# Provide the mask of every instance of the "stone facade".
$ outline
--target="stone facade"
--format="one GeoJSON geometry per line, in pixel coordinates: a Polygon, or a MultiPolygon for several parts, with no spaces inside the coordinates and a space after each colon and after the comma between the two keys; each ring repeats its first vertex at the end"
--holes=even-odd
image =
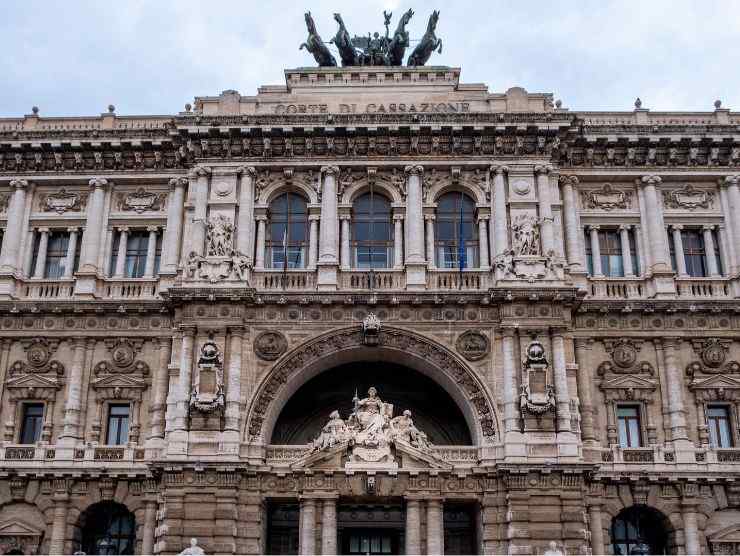
{"type": "MultiPolygon", "coordinates": [[[[720,107],[708,113],[659,113],[637,106],[631,113],[570,112],[548,94],[531,94],[520,88],[491,94],[484,85],[462,85],[456,68],[416,68],[332,68],[287,70],[285,86],[263,86],[254,97],[226,91],[170,117],[121,117],[113,109],[95,118],[46,118],[37,113],[0,121],[0,378],[3,437],[0,446],[0,552],[72,553],[88,546],[97,508],[123,508],[133,515],[133,541],[136,553],[179,553],[195,536],[206,552],[256,554],[268,551],[333,554],[373,540],[380,519],[378,551],[416,553],[545,553],[553,540],[565,554],[614,553],[616,519],[631,507],[648,511],[659,520],[666,552],[731,554],[740,548],[740,134],[740,115],[720,107]],[[317,437],[333,409],[317,392],[314,419],[285,418],[292,402],[325,373],[357,363],[406,369],[410,381],[430,380],[460,416],[438,415],[421,401],[413,409],[414,421],[433,443],[428,447],[399,439],[388,445],[386,465],[355,459],[347,441],[273,443],[274,438],[317,437]],[[381,265],[362,269],[359,199],[369,191],[388,201],[388,237],[381,265]],[[276,202],[289,192],[302,199],[304,236],[279,219],[276,202]],[[127,407],[127,434],[115,438],[113,408],[127,407]],[[452,193],[473,206],[442,214],[443,197],[452,193]],[[449,422],[466,433],[444,441],[449,422]],[[321,423],[301,434],[299,423],[321,423]],[[28,407],[43,411],[35,423],[28,407]]],[[[387,419],[401,415],[407,400],[401,392],[387,419]]]]}

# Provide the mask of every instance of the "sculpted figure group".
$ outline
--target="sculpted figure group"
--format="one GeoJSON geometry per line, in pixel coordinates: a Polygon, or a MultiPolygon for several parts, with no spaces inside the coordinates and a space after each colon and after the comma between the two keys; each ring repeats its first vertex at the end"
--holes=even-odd
{"type": "Polygon", "coordinates": [[[420,450],[428,450],[431,446],[426,434],[417,428],[413,421],[411,411],[406,409],[400,416],[393,417],[393,405],[382,401],[372,386],[368,391],[368,396],[360,400],[357,395],[353,398],[354,410],[346,421],[341,418],[339,411],[332,411],[320,434],[313,442],[313,450],[317,452],[347,441],[353,446],[375,449],[387,447],[398,439],[420,450]]]}
{"type": "MultiPolygon", "coordinates": [[[[410,39],[406,27],[415,12],[410,9],[403,14],[393,35],[388,32],[392,13],[383,12],[385,29],[385,35],[381,36],[378,32],[364,36],[350,36],[342,17],[338,12],[333,15],[339,26],[336,35],[327,43],[336,45],[343,66],[402,66],[406,48],[410,46],[410,39]]],[[[434,11],[429,19],[426,31],[406,62],[408,66],[424,66],[434,51],[442,53],[442,41],[436,37],[435,33],[440,11],[434,11]]],[[[306,12],[305,17],[309,37],[298,48],[309,50],[320,67],[328,67],[337,66],[337,62],[318,32],[310,12],[306,12]]]]}

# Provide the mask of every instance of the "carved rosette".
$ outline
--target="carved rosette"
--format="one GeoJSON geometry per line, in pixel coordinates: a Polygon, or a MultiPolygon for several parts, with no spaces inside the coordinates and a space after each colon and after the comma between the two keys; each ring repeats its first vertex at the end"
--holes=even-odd
{"type": "MultiPolygon", "coordinates": [[[[383,329],[378,336],[378,345],[384,348],[403,352],[422,358],[435,367],[458,385],[476,414],[483,440],[487,443],[493,442],[496,436],[495,423],[495,411],[487,393],[475,374],[468,369],[455,357],[444,348],[422,337],[396,329],[383,329]]],[[[291,377],[301,369],[338,351],[364,347],[364,335],[362,329],[354,328],[324,336],[302,346],[294,351],[271,371],[257,394],[250,410],[247,427],[247,436],[253,441],[261,437],[263,433],[264,422],[273,401],[291,377]]]]}

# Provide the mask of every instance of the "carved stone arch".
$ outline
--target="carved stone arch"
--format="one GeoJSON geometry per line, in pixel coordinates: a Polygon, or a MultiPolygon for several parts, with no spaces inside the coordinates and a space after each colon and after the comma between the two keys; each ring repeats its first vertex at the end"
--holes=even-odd
{"type": "MultiPolygon", "coordinates": [[[[352,205],[356,199],[370,190],[370,185],[367,179],[361,179],[349,187],[346,188],[342,195],[341,204],[352,205]]],[[[384,180],[376,180],[373,185],[374,191],[381,194],[390,200],[391,205],[402,205],[404,201],[399,190],[384,180]]]]}
{"type": "Polygon", "coordinates": [[[266,186],[260,193],[257,204],[268,208],[274,199],[282,193],[291,192],[297,193],[306,198],[308,204],[315,204],[319,203],[318,193],[315,190],[302,180],[297,179],[289,182],[278,179],[266,186]]]}
{"type": "Polygon", "coordinates": [[[498,441],[499,422],[492,396],[483,382],[466,364],[447,348],[430,339],[403,329],[384,327],[378,336],[378,344],[372,347],[365,345],[363,331],[358,327],[335,330],[308,341],[284,355],[261,381],[247,413],[244,435],[246,441],[257,444],[268,444],[276,422],[284,406],[295,392],[309,380],[325,371],[345,363],[367,360],[374,361],[391,361],[402,364],[424,374],[439,384],[457,404],[464,416],[474,443],[478,445],[492,444],[498,441]]]}
{"type": "Polygon", "coordinates": [[[431,187],[426,197],[429,203],[436,205],[440,197],[446,193],[455,192],[463,192],[473,200],[477,207],[486,206],[490,206],[490,202],[486,198],[484,191],[479,187],[471,183],[462,180],[455,182],[445,180],[432,186],[431,187]]]}

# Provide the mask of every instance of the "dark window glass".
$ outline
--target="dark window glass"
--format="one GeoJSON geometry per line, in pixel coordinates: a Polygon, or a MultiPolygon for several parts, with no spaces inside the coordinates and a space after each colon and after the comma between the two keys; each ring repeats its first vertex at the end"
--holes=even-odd
{"type": "Polygon", "coordinates": [[[724,275],[724,268],[723,261],[721,255],[720,241],[720,237],[716,230],[712,230],[713,243],[714,247],[715,257],[717,264],[718,273],[722,276],[724,275]]]}
{"type": "Polygon", "coordinates": [[[590,232],[588,228],[584,228],[584,242],[586,257],[586,261],[587,271],[590,277],[594,275],[593,267],[593,254],[592,249],[590,232]]]}
{"type": "Polygon", "coordinates": [[[641,446],[641,431],[639,411],[639,407],[631,405],[621,405],[617,407],[619,443],[622,448],[637,448],[641,446]]]}
{"type": "Polygon", "coordinates": [[[162,233],[158,233],[157,238],[155,252],[155,256],[154,267],[153,272],[156,277],[159,273],[161,261],[161,255],[163,235],[162,233]]]}
{"type": "MultiPolygon", "coordinates": [[[[129,231],[127,236],[124,269],[124,277],[131,278],[139,278],[143,277],[145,270],[149,238],[149,232],[145,231],[129,231]]],[[[118,230],[114,236],[112,251],[110,274],[111,276],[115,275],[118,257],[120,256],[120,242],[121,236],[118,230]]]]}
{"type": "Polygon", "coordinates": [[[357,198],[354,202],[352,216],[352,244],[354,267],[359,268],[388,268],[392,266],[393,252],[392,224],[391,205],[387,198],[376,193],[371,188],[370,192],[357,198]]]}
{"type": "Polygon", "coordinates": [[[19,442],[22,444],[35,444],[40,438],[43,421],[44,405],[40,403],[29,403],[23,405],[22,424],[19,442]]]}
{"type": "Polygon", "coordinates": [[[107,433],[107,439],[106,444],[111,445],[125,445],[128,441],[130,405],[126,404],[109,405],[107,433]]]}
{"type": "Polygon", "coordinates": [[[637,249],[636,234],[637,230],[633,228],[628,231],[629,240],[630,248],[630,253],[632,264],[633,272],[636,276],[640,276],[641,271],[639,263],[639,254],[637,249]]]}
{"type": "Polygon", "coordinates": [[[599,230],[598,234],[602,272],[604,276],[611,277],[624,277],[623,256],[620,234],[618,230],[599,230]]]}
{"type": "Polygon", "coordinates": [[[645,554],[668,554],[668,535],[667,520],[657,511],[645,506],[633,506],[622,511],[613,519],[611,529],[612,552],[616,555],[645,554]]]}
{"type": "Polygon", "coordinates": [[[304,268],[306,264],[308,241],[308,212],[306,200],[297,194],[290,192],[279,195],[270,205],[268,216],[269,220],[267,229],[269,236],[266,242],[267,260],[266,264],[273,268],[280,269],[304,268]]]}
{"type": "Polygon", "coordinates": [[[732,438],[729,413],[727,406],[708,406],[707,410],[707,414],[710,442],[711,448],[727,448],[732,446],[732,438]]]}
{"type": "Polygon", "coordinates": [[[47,252],[44,275],[45,278],[56,279],[63,277],[66,269],[66,261],[68,252],[69,240],[69,232],[51,232],[48,237],[47,252]]]}
{"type": "Polygon", "coordinates": [[[135,523],[135,516],[125,506],[112,502],[102,502],[89,507],[83,514],[82,538],[81,542],[83,552],[90,554],[113,554],[117,555],[134,554],[135,534],[136,530],[135,523]]]}
{"type": "Polygon", "coordinates": [[[707,276],[706,259],[706,253],[702,233],[698,230],[681,230],[681,235],[687,274],[692,277],[703,277],[707,276]]]}
{"type": "Polygon", "coordinates": [[[460,192],[451,192],[439,197],[436,213],[435,230],[435,243],[436,263],[439,268],[474,268],[478,266],[478,232],[476,220],[476,209],[474,201],[468,196],[460,192]]]}

